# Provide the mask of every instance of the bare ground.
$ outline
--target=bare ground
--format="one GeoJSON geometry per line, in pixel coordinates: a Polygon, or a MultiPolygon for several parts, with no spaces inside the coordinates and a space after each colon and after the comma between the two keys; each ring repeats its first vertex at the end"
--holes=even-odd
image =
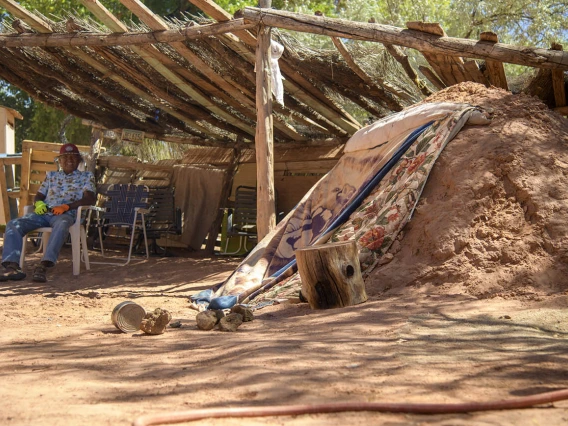
{"type": "MultiPolygon", "coordinates": [[[[238,261],[225,258],[179,257],[138,260],[128,267],[97,265],[75,279],[71,274],[69,248],[64,248],[61,259],[47,284],[39,285],[27,280],[0,286],[0,308],[3,313],[0,368],[2,379],[0,425],[128,425],[140,415],[191,409],[353,401],[446,403],[503,399],[564,388],[568,385],[566,366],[568,351],[567,293],[482,300],[470,295],[450,294],[409,287],[405,293],[371,296],[367,303],[344,309],[313,311],[305,304],[283,304],[258,310],[254,321],[243,324],[236,333],[197,330],[195,323],[196,311],[190,310],[187,295],[208,287],[226,277],[238,261]],[[133,300],[148,309],[166,308],[183,327],[170,329],[163,335],[125,334],[116,329],[109,318],[113,308],[123,300],[133,300]]],[[[245,419],[246,424],[284,424],[288,425],[353,424],[415,425],[506,424],[559,425],[568,422],[568,401],[531,409],[454,415],[410,415],[362,412],[245,419]]],[[[204,425],[242,424],[243,419],[201,421],[204,425]]],[[[38,255],[30,256],[30,268],[38,255]]]]}

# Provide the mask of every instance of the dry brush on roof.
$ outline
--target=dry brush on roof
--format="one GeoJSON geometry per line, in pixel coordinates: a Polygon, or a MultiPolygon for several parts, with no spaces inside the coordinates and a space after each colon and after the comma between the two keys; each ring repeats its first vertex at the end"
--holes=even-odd
{"type": "MultiPolygon", "coordinates": [[[[123,2],[142,22],[127,24],[118,20],[97,1],[83,1],[96,18],[80,19],[72,15],[52,19],[25,10],[12,0],[0,0],[11,16],[3,20],[0,38],[0,77],[26,91],[34,98],[79,117],[96,122],[109,129],[124,128],[140,130],[156,139],[211,146],[249,145],[255,139],[256,119],[255,39],[254,30],[261,9],[246,8],[243,14],[250,19],[234,19],[212,2],[191,0],[215,20],[189,16],[182,19],[166,20],[153,14],[136,0],[123,2]]],[[[467,80],[503,85],[500,62],[490,58],[482,62],[436,52],[423,52],[420,74],[403,49],[383,40],[370,46],[355,40],[344,41],[339,36],[337,20],[270,11],[276,27],[286,28],[279,20],[292,18],[332,40],[336,51],[313,49],[297,41],[289,31],[273,29],[273,37],[286,47],[279,64],[284,78],[284,105],[273,103],[274,142],[304,144],[313,140],[344,141],[362,126],[368,118],[379,118],[415,103],[436,89],[467,80]]],[[[443,30],[439,26],[410,23],[415,39],[422,43],[422,38],[439,37],[432,44],[445,40],[443,30]]],[[[357,23],[349,36],[371,30],[376,34],[383,31],[379,25],[357,23]]],[[[554,70],[549,73],[552,78],[563,78],[563,71],[554,70]]],[[[495,43],[496,36],[484,35],[485,44],[495,43]]],[[[560,95],[555,97],[557,106],[561,106],[560,95]]],[[[403,31],[396,33],[397,37],[407,35],[403,31]]]]}

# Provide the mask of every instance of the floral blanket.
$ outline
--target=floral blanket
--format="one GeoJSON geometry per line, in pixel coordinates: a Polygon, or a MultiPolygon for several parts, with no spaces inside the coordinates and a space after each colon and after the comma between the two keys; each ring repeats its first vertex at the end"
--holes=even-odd
{"type": "Polygon", "coordinates": [[[345,153],[334,168],[313,187],[272,233],[266,236],[207,301],[230,300],[229,304],[249,302],[254,299],[255,303],[277,297],[285,297],[292,293],[298,294],[301,283],[297,273],[294,251],[301,248],[331,241],[357,240],[363,270],[368,269],[387,251],[398,233],[410,218],[435,161],[445,146],[478,109],[466,104],[437,103],[417,106],[360,130],[346,144],[345,153]]]}

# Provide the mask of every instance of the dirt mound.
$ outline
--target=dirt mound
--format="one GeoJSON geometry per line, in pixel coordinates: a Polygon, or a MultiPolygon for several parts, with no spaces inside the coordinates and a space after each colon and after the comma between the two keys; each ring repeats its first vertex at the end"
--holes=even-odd
{"type": "Polygon", "coordinates": [[[489,126],[466,126],[446,148],[435,165],[414,215],[402,232],[399,243],[393,245],[394,260],[374,271],[368,279],[367,290],[370,295],[401,293],[406,286],[414,286],[421,291],[435,293],[467,293],[480,298],[520,296],[532,298],[568,290],[568,120],[550,110],[539,99],[525,95],[515,95],[497,88],[488,88],[475,83],[463,83],[434,94],[425,102],[448,101],[471,103],[493,111],[493,120],[489,126]]]}

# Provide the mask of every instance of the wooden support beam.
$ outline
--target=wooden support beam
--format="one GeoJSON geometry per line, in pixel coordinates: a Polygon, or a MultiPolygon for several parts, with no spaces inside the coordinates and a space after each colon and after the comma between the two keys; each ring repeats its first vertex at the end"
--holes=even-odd
{"type": "Polygon", "coordinates": [[[554,108],[554,112],[555,111],[562,115],[567,116],[568,116],[568,106],[562,106],[564,107],[560,107],[554,108]]]}
{"type": "MultiPolygon", "coordinates": [[[[204,61],[181,41],[174,41],[167,43],[171,46],[185,59],[210,80],[213,84],[210,83],[189,72],[189,70],[184,70],[183,77],[197,86],[207,91],[227,103],[247,117],[254,117],[255,111],[255,105],[252,93],[250,98],[247,96],[248,92],[242,92],[236,88],[233,84],[217,73],[209,64],[204,61]]],[[[172,32],[164,21],[138,0],[120,0],[122,4],[135,14],[136,16],[153,30],[159,32],[172,32]]],[[[281,121],[275,120],[275,127],[288,138],[298,141],[307,139],[302,136],[292,127],[281,121]]],[[[206,26],[197,25],[193,27],[188,27],[199,33],[201,28],[206,26]]],[[[174,62],[165,55],[161,55],[161,62],[168,60],[174,62]]],[[[225,25],[230,23],[234,26],[235,20],[213,25],[225,25]]]]}
{"type": "MultiPolygon", "coordinates": [[[[421,52],[432,68],[438,75],[444,83],[448,86],[469,80],[467,73],[463,65],[463,59],[460,57],[454,57],[443,54],[427,52],[421,52]]],[[[411,22],[407,22],[407,27],[412,30],[425,32],[426,33],[441,37],[447,37],[447,35],[441,26],[437,23],[411,22]]]]}
{"type": "Polygon", "coordinates": [[[438,77],[432,70],[427,67],[423,66],[419,66],[419,70],[437,89],[441,90],[445,88],[446,86],[438,77]]]}
{"type": "Polygon", "coordinates": [[[61,33],[25,33],[14,35],[0,35],[0,47],[12,48],[31,47],[66,47],[103,46],[117,46],[138,45],[162,43],[179,43],[189,39],[197,39],[225,33],[255,27],[253,23],[246,24],[242,19],[231,21],[172,30],[158,30],[147,32],[110,33],[112,34],[85,32],[61,33]]]}
{"type": "MultiPolygon", "coordinates": [[[[131,49],[153,68],[180,90],[201,105],[209,114],[214,113],[219,117],[252,136],[256,131],[248,125],[216,105],[204,94],[198,89],[180,78],[177,74],[161,64],[155,57],[152,51],[138,46],[131,46],[131,49]]],[[[113,32],[124,33],[128,31],[127,27],[123,23],[119,21],[101,4],[96,0],[81,0],[85,6],[113,32]]]]}
{"type": "MultiPolygon", "coordinates": [[[[489,81],[491,85],[507,90],[508,90],[508,86],[504,69],[502,61],[496,61],[492,59],[487,58],[485,62],[486,66],[486,76],[489,81]]],[[[496,33],[490,32],[484,32],[480,34],[480,40],[489,43],[496,45],[498,44],[498,38],[496,33]]],[[[503,62],[509,62],[508,60],[503,62]]]]}
{"type": "MultiPolygon", "coordinates": [[[[119,75],[113,72],[93,58],[89,54],[77,47],[72,47],[66,50],[102,74],[103,78],[108,78],[113,80],[129,91],[155,105],[157,105],[163,110],[174,116],[204,134],[213,136],[208,129],[202,126],[193,120],[162,103],[160,99],[140,89],[119,75]]],[[[51,27],[45,22],[18,5],[11,0],[0,0],[0,5],[6,8],[9,12],[23,21],[32,28],[41,33],[48,34],[52,32],[51,27]]],[[[112,28],[122,28],[119,21],[111,15],[109,19],[115,21],[112,28]]],[[[88,3],[98,4],[98,0],[84,0],[88,3]]],[[[46,97],[42,100],[53,105],[46,97]]]]}
{"type": "MultiPolygon", "coordinates": [[[[552,70],[552,78],[556,107],[562,107],[566,106],[566,96],[565,85],[564,70],[552,70]]],[[[563,50],[563,46],[557,43],[553,43],[550,49],[561,51],[563,50]]]]}
{"type": "Polygon", "coordinates": [[[474,60],[465,60],[464,63],[464,68],[467,72],[469,76],[470,80],[478,83],[483,84],[488,87],[489,83],[487,79],[481,71],[476,61],[474,60]]]}
{"type": "Polygon", "coordinates": [[[323,17],[315,17],[289,12],[274,10],[261,10],[257,8],[247,7],[242,11],[245,22],[261,22],[265,25],[285,29],[323,35],[386,43],[413,48],[422,52],[444,54],[450,56],[484,59],[491,59],[504,62],[540,68],[561,69],[568,70],[568,53],[539,48],[533,48],[459,38],[442,37],[413,30],[406,30],[390,26],[323,17]]]}
{"type": "Polygon", "coordinates": [[[50,25],[46,22],[35,15],[29,12],[13,0],[0,0],[0,6],[4,7],[10,14],[25,22],[34,30],[39,33],[52,33],[53,31],[50,25]]]}
{"type": "Polygon", "coordinates": [[[425,84],[419,77],[416,72],[412,67],[409,60],[408,56],[404,54],[402,50],[397,46],[389,44],[385,44],[385,47],[394,59],[401,64],[404,70],[408,76],[411,80],[425,96],[430,96],[432,93],[425,84]]]}
{"type": "MultiPolygon", "coordinates": [[[[351,135],[361,127],[357,120],[350,115],[312,84],[293,69],[286,61],[281,59],[279,62],[280,68],[285,77],[284,84],[286,91],[293,94],[301,101],[330,121],[334,122],[351,135]]],[[[188,0],[193,4],[214,19],[221,22],[228,21],[232,19],[231,15],[211,0],[188,0]]],[[[234,34],[239,37],[241,41],[256,49],[256,38],[247,31],[235,31],[234,34]]],[[[250,61],[249,52],[239,43],[231,42],[230,37],[228,43],[235,52],[237,52],[250,61]]],[[[254,57],[251,62],[254,63],[254,57]]]]}
{"type": "Polygon", "coordinates": [[[224,210],[227,206],[227,201],[231,193],[236,173],[240,164],[242,150],[233,147],[231,159],[227,167],[223,181],[216,217],[209,230],[205,250],[205,254],[213,254],[215,246],[224,215],[224,210]]]}
{"type": "MultiPolygon", "coordinates": [[[[257,128],[255,141],[257,172],[257,227],[258,241],[260,241],[275,228],[276,224],[274,180],[274,170],[272,107],[271,59],[271,28],[260,24],[258,30],[256,57],[256,88],[257,120],[257,128]]],[[[261,7],[270,8],[272,0],[260,0],[261,7]]]]}

